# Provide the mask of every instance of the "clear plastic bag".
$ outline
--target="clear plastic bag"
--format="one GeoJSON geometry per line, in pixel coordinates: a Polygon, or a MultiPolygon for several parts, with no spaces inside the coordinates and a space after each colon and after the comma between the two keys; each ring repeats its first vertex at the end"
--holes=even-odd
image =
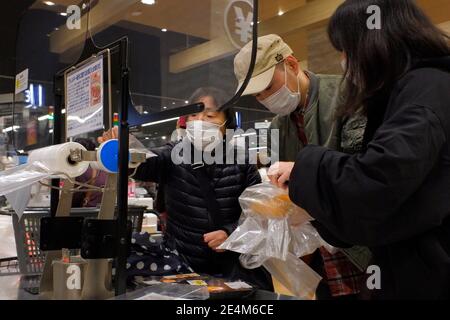
{"type": "Polygon", "coordinates": [[[246,189],[239,199],[243,213],[238,227],[219,248],[225,250],[241,253],[240,262],[242,266],[248,269],[252,269],[263,266],[289,290],[296,295],[303,298],[313,298],[321,277],[302,261],[298,258],[311,254],[319,248],[324,246],[331,252],[336,251],[322,239],[317,231],[310,223],[312,219],[305,211],[294,204],[290,201],[287,192],[268,183],[264,183],[246,189]]]}
{"type": "Polygon", "coordinates": [[[275,258],[271,258],[265,261],[264,266],[271,275],[281,283],[287,289],[296,296],[303,299],[312,300],[315,298],[316,289],[322,278],[303,261],[292,254],[288,254],[286,261],[280,260],[275,258]]]}
{"type": "Polygon", "coordinates": [[[206,300],[210,297],[209,292],[206,286],[195,286],[180,284],[158,284],[139,289],[111,299],[112,300],[206,300]]]}

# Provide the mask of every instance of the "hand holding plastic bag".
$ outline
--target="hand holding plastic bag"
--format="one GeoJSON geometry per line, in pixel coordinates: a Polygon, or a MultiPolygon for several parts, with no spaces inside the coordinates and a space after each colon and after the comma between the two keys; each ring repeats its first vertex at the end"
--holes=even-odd
{"type": "Polygon", "coordinates": [[[252,269],[263,266],[288,289],[297,296],[307,299],[313,297],[321,277],[302,261],[298,258],[311,254],[320,247],[325,246],[329,249],[333,249],[320,237],[317,231],[310,223],[312,219],[305,211],[291,202],[288,196],[287,191],[276,187],[268,183],[264,183],[246,189],[239,199],[243,212],[240,225],[219,248],[222,249],[241,253],[240,262],[245,268],[252,269]]]}

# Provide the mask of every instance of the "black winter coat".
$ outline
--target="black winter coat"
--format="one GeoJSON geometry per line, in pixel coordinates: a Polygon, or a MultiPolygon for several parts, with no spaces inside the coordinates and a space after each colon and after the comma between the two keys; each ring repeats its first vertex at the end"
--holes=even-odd
{"type": "Polygon", "coordinates": [[[324,239],[337,246],[342,246],[346,244],[369,246],[374,254],[373,264],[381,268],[381,290],[371,291],[372,297],[382,299],[450,299],[450,293],[450,56],[422,62],[398,81],[386,99],[387,103],[368,111],[368,128],[366,134],[366,151],[359,155],[349,155],[314,146],[308,146],[299,153],[290,180],[290,196],[293,201],[307,210],[317,221],[318,228],[324,239]]]}
{"type": "Polygon", "coordinates": [[[251,186],[262,182],[256,166],[247,164],[239,165],[215,164],[205,166],[208,177],[216,195],[223,224],[216,226],[208,211],[205,196],[202,192],[193,167],[189,164],[174,164],[171,158],[172,151],[175,146],[184,142],[174,143],[152,150],[158,156],[149,159],[138,168],[135,176],[137,180],[160,183],[164,188],[167,216],[166,237],[169,245],[175,248],[189,265],[197,272],[234,278],[238,277],[264,289],[272,290],[272,283],[270,275],[264,269],[248,270],[241,267],[238,260],[239,254],[231,252],[217,253],[209,248],[202,238],[204,234],[223,229],[229,236],[236,228],[242,211],[238,199],[244,190],[251,186]]]}

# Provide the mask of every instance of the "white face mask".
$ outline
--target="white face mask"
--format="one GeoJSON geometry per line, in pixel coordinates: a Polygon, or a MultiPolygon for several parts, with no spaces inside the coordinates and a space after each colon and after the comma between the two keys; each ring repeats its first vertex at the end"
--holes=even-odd
{"type": "Polygon", "coordinates": [[[276,92],[267,98],[259,102],[264,106],[273,113],[283,116],[288,115],[296,110],[299,105],[301,101],[300,85],[300,81],[297,75],[298,88],[298,92],[292,92],[287,86],[287,70],[285,64],[285,85],[276,92]]]}
{"type": "Polygon", "coordinates": [[[199,120],[187,122],[186,136],[189,140],[194,146],[198,150],[205,150],[206,148],[211,151],[219,144],[223,141],[223,136],[220,128],[225,125],[226,121],[221,125],[199,120]]]}

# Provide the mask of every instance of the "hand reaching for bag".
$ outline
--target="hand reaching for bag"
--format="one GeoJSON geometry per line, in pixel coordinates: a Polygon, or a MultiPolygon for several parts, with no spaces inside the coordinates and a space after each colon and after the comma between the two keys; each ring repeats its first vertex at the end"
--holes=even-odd
{"type": "Polygon", "coordinates": [[[222,230],[218,230],[220,231],[215,231],[204,235],[204,240],[208,245],[211,249],[219,253],[222,253],[226,251],[224,250],[216,249],[221,245],[227,240],[228,236],[226,232],[222,230]]]}
{"type": "Polygon", "coordinates": [[[119,134],[118,133],[118,127],[113,127],[113,128],[103,133],[102,137],[98,137],[97,140],[99,144],[101,144],[107,141],[115,139],[118,139],[119,134]]]}

